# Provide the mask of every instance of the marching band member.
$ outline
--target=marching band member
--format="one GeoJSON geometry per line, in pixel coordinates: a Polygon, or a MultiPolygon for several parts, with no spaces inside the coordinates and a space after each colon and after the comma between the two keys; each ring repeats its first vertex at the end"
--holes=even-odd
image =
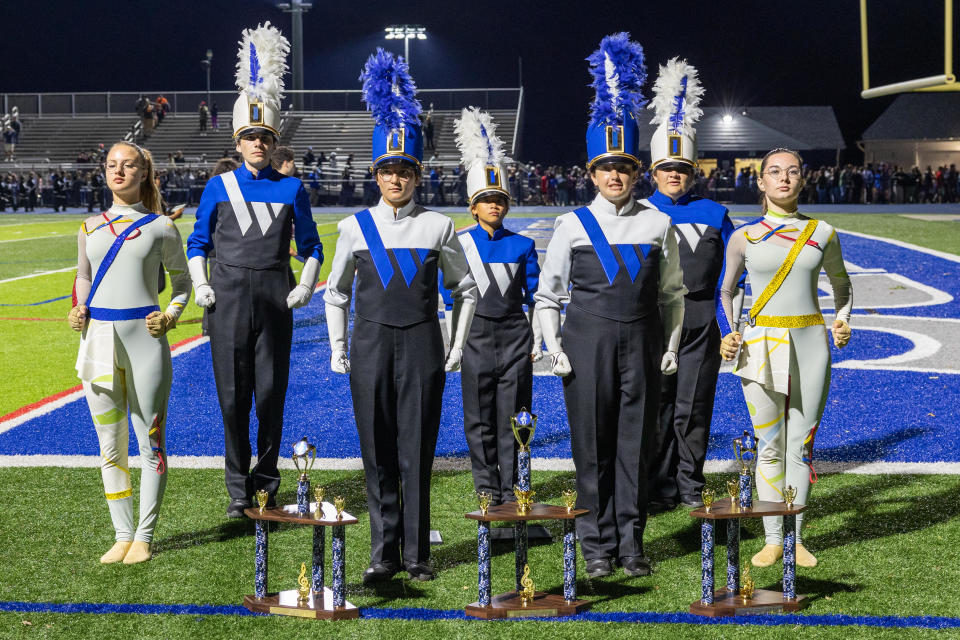
{"type": "MultiPolygon", "coordinates": [[[[655,110],[654,124],[659,125],[650,142],[652,176],[658,188],[648,201],[670,216],[677,241],[685,288],[683,327],[678,353],[678,371],[676,376],[663,377],[661,384],[659,433],[650,473],[650,511],[671,509],[679,502],[693,509],[702,506],[700,495],[704,486],[703,469],[706,455],[720,364],[719,346],[720,336],[715,317],[715,301],[723,265],[724,246],[734,228],[725,207],[709,199],[691,194],[697,170],[696,124],[702,115],[699,105],[703,91],[696,69],[683,60],[674,58],[661,68],[653,89],[655,96],[648,107],[655,110]]],[[[739,316],[739,296],[734,314],[739,316]]]]}
{"type": "Polygon", "coordinates": [[[505,182],[503,143],[495,134],[496,126],[489,114],[472,108],[464,109],[455,126],[462,162],[467,172],[467,188],[472,216],[478,223],[476,227],[458,236],[478,289],[477,307],[464,352],[461,374],[464,428],[469,448],[475,490],[491,493],[493,505],[514,500],[513,487],[516,481],[516,459],[518,444],[511,428],[510,418],[532,403],[532,362],[540,357],[539,325],[535,322],[533,295],[537,288],[540,269],[534,240],[507,230],[502,224],[511,204],[505,182]]]}
{"type": "Polygon", "coordinates": [[[225,480],[230,499],[225,515],[240,518],[256,490],[267,490],[271,504],[281,482],[277,464],[282,430],[285,395],[288,382],[293,323],[292,309],[306,305],[312,296],[324,257],[305,188],[299,179],[283,175],[271,167],[271,156],[279,140],[280,102],[289,44],[277,29],[267,24],[243,32],[236,81],[241,93],[233,109],[234,138],[244,163],[236,169],[213,177],[207,182],[198,209],[194,230],[188,240],[188,257],[198,305],[207,309],[213,367],[225,433],[225,480]],[[258,421],[257,447],[258,461],[252,469],[248,421],[254,397],[258,421]],[[299,256],[305,260],[299,284],[293,280],[289,251],[291,236],[295,238],[299,256]],[[208,282],[207,255],[215,249],[217,258],[208,282]]]}
{"type": "MultiPolygon", "coordinates": [[[[758,443],[756,474],[759,499],[782,503],[785,484],[797,489],[795,504],[807,505],[811,481],[814,438],[824,410],[830,379],[830,353],[827,334],[818,301],[818,277],[821,269],[825,270],[834,293],[835,317],[831,327],[834,345],[844,347],[850,339],[849,317],[852,306],[852,289],[834,227],[797,213],[797,201],[802,185],[802,160],[796,151],[776,148],[763,157],[758,184],[763,196],[763,217],[737,229],[728,240],[717,317],[723,337],[720,349],[724,360],[737,359],[734,371],[741,379],[744,396],[758,443]],[[736,318],[732,297],[745,266],[749,275],[754,298],[749,314],[749,325],[742,334],[731,327],[730,320],[736,318]]],[[[751,560],[755,566],[770,566],[783,555],[782,517],[764,517],[765,545],[751,560]]],[[[817,559],[801,544],[802,513],[797,515],[796,561],[799,566],[816,567],[817,559]]]]}
{"type": "Polygon", "coordinates": [[[644,103],[640,89],[645,79],[642,48],[623,33],[607,36],[589,60],[597,92],[587,133],[588,169],[599,194],[589,206],[558,216],[543,266],[535,302],[554,374],[562,376],[577,479],[578,507],[590,510],[576,522],[589,577],[610,576],[616,560],[629,576],[648,575],[652,570],[644,552],[642,536],[646,522],[648,459],[655,440],[661,374],[674,374],[683,317],[683,286],[676,239],[667,216],[645,201],[636,202],[630,193],[638,173],[638,131],[636,119],[644,103]],[[561,339],[560,312],[566,304],[567,311],[561,339]]]}
{"type": "Polygon", "coordinates": [[[106,213],[86,219],[78,235],[78,266],[73,305],[68,317],[71,327],[82,334],[76,366],[95,427],[100,447],[102,480],[115,532],[115,544],[100,558],[101,563],[135,564],[152,558],[151,545],[167,479],[167,458],[165,450],[165,425],[172,375],[170,350],[165,334],[175,326],[190,293],[190,281],[180,235],[173,221],[163,215],[150,152],[132,143],[119,141],[110,148],[105,165],[108,185],[113,194],[113,205],[106,213]],[[139,522],[134,528],[130,471],[128,465],[128,412],[139,447],[141,462],[139,522]],[[162,262],[171,274],[172,301],[162,313],[158,305],[158,271],[162,262]]]}
{"type": "Polygon", "coordinates": [[[413,580],[431,580],[435,576],[429,563],[430,483],[440,419],[445,372],[459,370],[476,303],[477,290],[450,218],[416,204],[413,197],[422,175],[422,140],[418,116],[421,110],[406,62],[380,49],[368,59],[363,72],[363,97],[376,122],[372,140],[373,168],[382,196],[377,205],[342,220],[325,298],[334,373],[348,373],[364,468],[371,529],[371,563],[362,576],[365,584],[388,580],[403,567],[413,580]],[[437,311],[438,269],[442,269],[445,288],[452,290],[454,329],[446,360],[437,311]],[[355,317],[350,355],[347,350],[348,316],[355,277],[356,281],[355,317]]]}

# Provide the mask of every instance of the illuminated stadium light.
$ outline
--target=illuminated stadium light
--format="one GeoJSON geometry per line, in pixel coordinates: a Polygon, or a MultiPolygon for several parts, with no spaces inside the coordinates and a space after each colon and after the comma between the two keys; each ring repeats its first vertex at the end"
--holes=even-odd
{"type": "Polygon", "coordinates": [[[722,123],[725,125],[729,126],[733,121],[733,116],[730,114],[726,114],[722,116],[722,123]]]}
{"type": "Polygon", "coordinates": [[[404,42],[404,58],[410,66],[409,45],[409,41],[413,39],[420,40],[427,40],[426,27],[418,25],[392,25],[385,28],[385,39],[389,40],[402,39],[404,42]]]}

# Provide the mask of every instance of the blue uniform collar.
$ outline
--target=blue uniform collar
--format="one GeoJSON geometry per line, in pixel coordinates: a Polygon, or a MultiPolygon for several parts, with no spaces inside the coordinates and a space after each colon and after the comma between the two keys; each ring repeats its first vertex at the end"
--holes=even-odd
{"type": "Polygon", "coordinates": [[[259,180],[268,179],[273,175],[274,171],[271,165],[269,165],[258,171],[258,173],[255,177],[246,166],[244,162],[235,171],[238,177],[241,177],[248,180],[259,180]]]}
{"type": "Polygon", "coordinates": [[[671,206],[676,205],[681,206],[689,204],[693,199],[694,197],[689,191],[674,202],[671,198],[665,195],[657,190],[647,199],[658,207],[662,205],[665,206],[671,206]]]}
{"type": "Polygon", "coordinates": [[[490,241],[496,241],[502,239],[511,233],[503,226],[495,230],[492,237],[478,224],[471,231],[475,238],[490,241]]]}

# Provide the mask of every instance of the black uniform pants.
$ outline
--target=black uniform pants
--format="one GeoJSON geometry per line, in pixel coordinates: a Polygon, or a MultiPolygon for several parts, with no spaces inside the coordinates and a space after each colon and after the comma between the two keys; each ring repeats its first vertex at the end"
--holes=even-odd
{"type": "Polygon", "coordinates": [[[629,323],[598,317],[569,304],[563,330],[563,346],[573,370],[563,381],[578,491],[577,507],[589,509],[588,514],[577,519],[577,529],[584,559],[622,559],[643,555],[643,532],[646,522],[648,459],[653,437],[656,432],[662,346],[662,330],[658,313],[629,323]]]}
{"type": "Polygon", "coordinates": [[[650,501],[672,504],[682,499],[699,500],[705,481],[703,472],[712,418],[716,388],[721,358],[719,351],[720,340],[719,329],[714,319],[707,324],[693,327],[684,326],[678,353],[678,370],[676,375],[663,377],[661,384],[660,417],[654,461],[650,471],[650,501]]]}
{"type": "Polygon", "coordinates": [[[372,322],[356,316],[352,335],[350,383],[365,475],[371,532],[371,563],[401,563],[408,564],[426,562],[429,558],[430,502],[430,481],[438,434],[445,377],[444,366],[444,348],[439,323],[436,318],[411,326],[400,328],[372,322]]]}
{"type": "Polygon", "coordinates": [[[216,296],[216,304],[207,312],[214,373],[225,432],[225,475],[228,492],[232,499],[249,498],[257,490],[264,489],[272,495],[279,489],[280,478],[277,466],[281,438],[285,397],[288,382],[292,333],[292,313],[285,302],[294,280],[289,268],[274,270],[259,270],[230,266],[218,261],[214,264],[211,280],[216,296]],[[249,434],[250,411],[254,397],[258,424],[257,439],[258,463],[251,469],[251,448],[249,434]]]}
{"type": "Polygon", "coordinates": [[[464,425],[470,456],[475,490],[491,492],[495,504],[514,500],[513,487],[516,481],[516,459],[518,444],[511,428],[510,418],[523,408],[532,409],[532,364],[530,357],[532,346],[532,333],[527,317],[523,313],[497,318],[474,317],[464,351],[461,373],[464,425]]]}

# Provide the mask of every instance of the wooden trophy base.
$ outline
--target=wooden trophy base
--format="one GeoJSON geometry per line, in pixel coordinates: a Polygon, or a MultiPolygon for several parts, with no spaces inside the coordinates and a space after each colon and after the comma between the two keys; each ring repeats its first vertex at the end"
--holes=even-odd
{"type": "Polygon", "coordinates": [[[527,606],[523,606],[520,598],[515,590],[492,597],[490,606],[484,607],[477,602],[472,603],[464,609],[467,616],[485,619],[520,618],[525,617],[553,617],[574,615],[589,608],[591,602],[584,600],[576,600],[568,602],[561,596],[544,592],[535,592],[533,602],[527,606]]]}
{"type": "Polygon", "coordinates": [[[347,601],[343,607],[334,607],[332,590],[325,586],[321,597],[317,597],[311,592],[307,603],[303,605],[298,605],[298,591],[294,589],[269,594],[263,598],[258,599],[253,595],[245,595],[243,605],[248,609],[254,612],[317,619],[333,620],[354,619],[359,618],[359,609],[347,601]]]}
{"type": "Polygon", "coordinates": [[[795,612],[804,608],[809,604],[809,600],[804,596],[798,596],[794,599],[784,599],[782,592],[760,589],[756,589],[752,598],[744,602],[739,595],[730,592],[725,588],[714,591],[714,604],[704,604],[699,600],[692,603],[689,609],[690,613],[710,617],[720,617],[778,612],[795,612]]]}

